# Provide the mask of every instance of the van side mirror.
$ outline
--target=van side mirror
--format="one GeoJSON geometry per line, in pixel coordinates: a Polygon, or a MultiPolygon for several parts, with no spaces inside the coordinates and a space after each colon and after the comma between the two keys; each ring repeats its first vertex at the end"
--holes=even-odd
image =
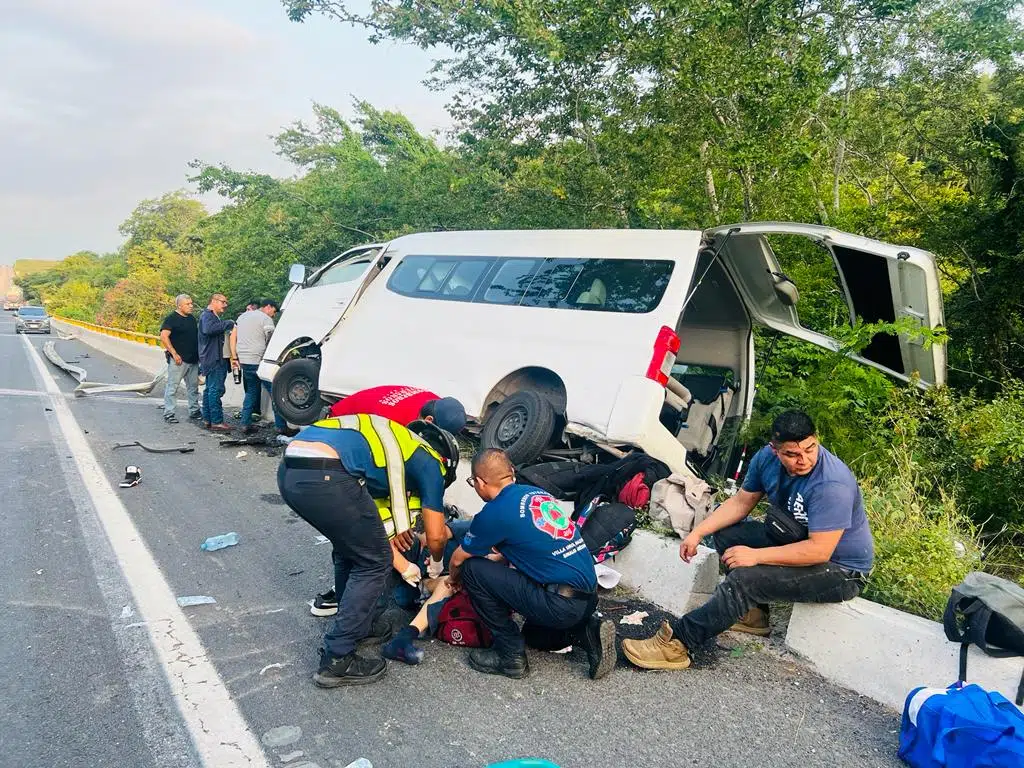
{"type": "Polygon", "coordinates": [[[306,276],[306,270],[303,264],[292,264],[289,271],[288,279],[291,284],[303,286],[306,276]]]}
{"type": "Polygon", "coordinates": [[[781,276],[773,282],[773,289],[776,296],[780,302],[785,306],[795,306],[799,299],[799,292],[796,285],[787,277],[781,276]]]}

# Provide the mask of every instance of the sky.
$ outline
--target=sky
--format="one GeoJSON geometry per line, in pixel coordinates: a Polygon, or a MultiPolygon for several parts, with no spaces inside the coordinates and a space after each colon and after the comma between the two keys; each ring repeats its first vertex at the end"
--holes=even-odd
{"type": "MultiPolygon", "coordinates": [[[[2,0],[4,23],[0,29],[0,265],[20,258],[59,259],[78,250],[111,251],[122,242],[117,229],[139,201],[188,186],[189,161],[196,159],[285,177],[295,169],[275,155],[270,136],[297,119],[310,119],[314,102],[330,105],[350,115],[353,97],[405,113],[422,132],[433,132],[451,127],[444,106],[446,97],[421,85],[431,65],[430,53],[395,43],[369,44],[363,31],[320,16],[298,24],[289,21],[279,0],[2,0]]],[[[220,199],[206,196],[202,200],[215,209],[220,199]]]]}

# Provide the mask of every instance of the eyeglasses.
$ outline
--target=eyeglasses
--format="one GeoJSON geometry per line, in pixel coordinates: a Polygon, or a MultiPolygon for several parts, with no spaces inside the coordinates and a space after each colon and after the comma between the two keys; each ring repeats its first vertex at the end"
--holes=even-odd
{"type": "Polygon", "coordinates": [[[466,478],[466,483],[471,487],[475,487],[475,479],[477,479],[473,476],[470,476],[466,478]]]}

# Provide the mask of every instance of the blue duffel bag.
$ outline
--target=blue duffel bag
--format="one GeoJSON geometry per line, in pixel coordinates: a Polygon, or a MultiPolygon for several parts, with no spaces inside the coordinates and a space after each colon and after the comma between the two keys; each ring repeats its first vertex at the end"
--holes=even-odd
{"type": "Polygon", "coordinates": [[[914,768],[1018,768],[1024,765],[1024,714],[1011,702],[997,692],[989,692],[975,684],[965,685],[957,683],[946,689],[921,687],[911,691],[906,700],[901,723],[899,757],[914,768]]]}

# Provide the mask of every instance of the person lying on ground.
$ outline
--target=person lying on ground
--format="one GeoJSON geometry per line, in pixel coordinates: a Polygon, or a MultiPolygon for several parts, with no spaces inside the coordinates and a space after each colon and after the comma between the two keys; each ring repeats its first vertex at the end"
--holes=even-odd
{"type": "Polygon", "coordinates": [[[670,624],[664,621],[654,638],[622,641],[625,656],[638,667],[653,669],[686,669],[690,664],[690,652],[728,629],[762,635],[770,634],[766,605],[770,602],[838,602],[852,599],[861,591],[874,560],[873,542],[860,490],[852,472],[839,458],[820,446],[812,419],[802,411],[786,411],[773,421],[771,442],[754,456],[740,491],[718,508],[680,543],[680,557],[689,563],[703,537],[711,534],[728,574],[707,603],[670,624]],[[765,523],[745,519],[765,495],[773,506],[765,523]]]}
{"type": "Polygon", "coordinates": [[[471,667],[482,672],[520,679],[529,673],[524,637],[511,615],[514,610],[525,618],[531,634],[572,631],[588,655],[590,678],[597,679],[609,673],[615,662],[615,624],[597,614],[597,579],[593,560],[572,518],[542,488],[516,484],[514,469],[507,455],[499,449],[485,449],[474,456],[469,482],[486,505],[474,518],[461,546],[453,554],[450,566],[450,582],[466,590],[477,613],[493,635],[493,647],[473,649],[468,656],[471,667]],[[493,549],[503,555],[514,568],[487,559],[493,549]]]}

